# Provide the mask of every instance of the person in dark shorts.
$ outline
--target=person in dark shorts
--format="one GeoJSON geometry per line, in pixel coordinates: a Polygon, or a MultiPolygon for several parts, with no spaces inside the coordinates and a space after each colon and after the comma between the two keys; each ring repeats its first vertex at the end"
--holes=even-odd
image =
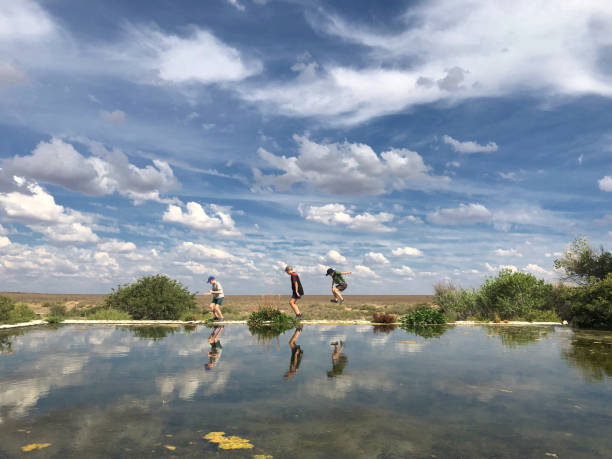
{"type": "Polygon", "coordinates": [[[223,321],[224,319],[220,307],[223,301],[224,297],[223,289],[222,285],[218,282],[214,276],[210,276],[207,281],[207,283],[211,284],[211,289],[205,295],[212,295],[212,299],[209,308],[213,316],[213,321],[223,321]]]}
{"type": "Polygon", "coordinates": [[[208,339],[211,346],[209,351],[207,355],[209,359],[208,363],[205,364],[205,370],[211,370],[215,365],[221,356],[222,350],[222,346],[219,338],[221,333],[224,327],[216,325],[213,329],[208,339]]]}
{"type": "Polygon", "coordinates": [[[332,293],[335,298],[329,301],[342,304],[344,301],[342,294],[340,292],[344,291],[348,286],[348,285],[344,279],[343,275],[348,275],[353,273],[351,272],[342,272],[329,268],[327,271],[326,276],[332,276],[332,293]]]}
{"type": "Polygon", "coordinates": [[[301,361],[303,353],[302,349],[296,342],[302,330],[302,326],[298,326],[295,330],[289,342],[289,345],[291,349],[291,357],[289,370],[285,374],[284,376],[286,380],[291,379],[297,372],[299,368],[301,361]]]}
{"type": "Polygon", "coordinates": [[[288,266],[284,269],[286,273],[291,276],[291,280],[292,296],[289,303],[295,314],[297,319],[301,319],[302,315],[297,305],[296,306],[296,301],[300,299],[304,295],[304,291],[298,274],[294,272],[292,266],[288,266]]]}

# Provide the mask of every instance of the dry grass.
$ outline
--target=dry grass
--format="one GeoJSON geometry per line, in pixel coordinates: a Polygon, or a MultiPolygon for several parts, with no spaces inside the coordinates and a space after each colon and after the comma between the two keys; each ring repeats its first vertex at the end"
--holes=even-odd
{"type": "MultiPolygon", "coordinates": [[[[341,305],[329,302],[331,295],[305,295],[297,304],[306,319],[337,320],[370,320],[374,312],[390,314],[401,316],[414,309],[416,305],[431,302],[433,297],[429,295],[345,295],[345,302],[341,305]]],[[[29,305],[36,312],[47,316],[49,308],[42,305],[46,303],[57,303],[64,304],[69,310],[76,307],[85,309],[103,304],[106,294],[52,294],[9,292],[0,292],[0,295],[8,296],[18,301],[29,305]]],[[[246,320],[249,314],[263,305],[268,305],[277,307],[284,312],[293,314],[289,304],[290,295],[227,295],[221,307],[225,317],[232,320],[246,320]]],[[[200,295],[196,297],[197,304],[207,310],[212,297],[200,295]]]]}

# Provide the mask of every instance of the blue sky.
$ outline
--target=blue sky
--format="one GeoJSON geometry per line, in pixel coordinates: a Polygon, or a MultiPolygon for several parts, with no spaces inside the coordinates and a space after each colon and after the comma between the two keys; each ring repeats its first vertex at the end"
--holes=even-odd
{"type": "Polygon", "coordinates": [[[324,293],[330,288],[323,272],[330,266],[352,272],[349,293],[430,293],[434,282],[449,279],[464,287],[475,286],[505,266],[551,280],[559,279],[552,262],[576,236],[585,235],[595,245],[611,246],[612,138],[612,5],[598,1],[520,1],[508,3],[480,1],[345,2],[260,0],[134,1],[18,0],[0,3],[0,290],[101,293],[145,275],[164,273],[201,292],[207,275],[217,275],[229,293],[286,293],[289,283],[281,268],[290,263],[300,273],[307,293],[324,293]]]}

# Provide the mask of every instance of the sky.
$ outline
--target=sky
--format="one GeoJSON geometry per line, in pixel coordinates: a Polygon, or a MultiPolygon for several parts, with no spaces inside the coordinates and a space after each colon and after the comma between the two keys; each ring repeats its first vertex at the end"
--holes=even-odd
{"type": "Polygon", "coordinates": [[[505,267],[552,281],[560,279],[552,264],[574,238],[585,235],[593,246],[612,247],[612,2],[589,0],[491,2],[484,0],[375,1],[269,0],[88,0],[16,0],[0,2],[0,291],[67,293],[103,293],[144,276],[162,273],[180,281],[192,291],[205,292],[208,275],[218,276],[227,294],[287,294],[290,280],[283,270],[288,263],[300,274],[307,295],[329,292],[328,267],[350,272],[348,294],[428,294],[435,283],[451,281],[464,288],[475,287],[505,267]]]}

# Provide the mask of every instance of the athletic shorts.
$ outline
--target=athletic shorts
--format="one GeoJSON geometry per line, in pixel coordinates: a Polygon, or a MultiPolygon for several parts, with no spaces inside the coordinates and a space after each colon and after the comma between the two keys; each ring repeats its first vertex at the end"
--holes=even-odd
{"type": "Polygon", "coordinates": [[[301,299],[304,296],[302,295],[298,296],[294,293],[293,293],[291,298],[297,300],[301,299]]]}
{"type": "Polygon", "coordinates": [[[222,297],[218,298],[216,298],[212,299],[212,303],[217,305],[221,306],[224,298],[222,297]]]}
{"type": "Polygon", "coordinates": [[[346,283],[342,283],[337,285],[336,284],[336,289],[338,289],[340,291],[344,291],[348,286],[348,284],[346,283]]]}

